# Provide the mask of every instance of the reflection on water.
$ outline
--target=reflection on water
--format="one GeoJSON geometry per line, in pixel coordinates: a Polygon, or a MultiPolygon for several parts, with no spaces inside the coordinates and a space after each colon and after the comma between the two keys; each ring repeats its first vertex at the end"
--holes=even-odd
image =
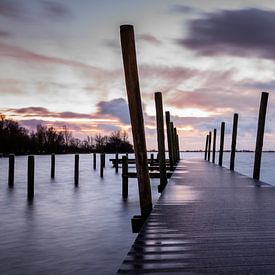
{"type": "MultiPolygon", "coordinates": [[[[36,156],[35,185],[35,197],[33,203],[29,203],[26,196],[26,177],[27,157],[17,157],[15,164],[15,184],[13,189],[8,188],[8,159],[0,159],[0,215],[1,219],[0,230],[0,274],[114,274],[123,260],[136,236],[131,233],[130,219],[134,215],[139,214],[139,206],[137,184],[136,179],[129,179],[129,200],[123,200],[121,196],[121,169],[117,175],[107,160],[103,180],[99,176],[99,169],[93,170],[91,155],[80,155],[80,168],[79,187],[74,187],[74,155],[57,155],[56,160],[56,178],[52,180],[50,176],[50,156],[36,156]]],[[[275,177],[275,154],[268,154],[263,154],[262,179],[267,182],[271,183],[275,177]]],[[[252,175],[253,153],[238,153],[236,159],[236,170],[247,175],[252,175]]],[[[157,187],[159,179],[152,179],[152,191],[154,202],[158,198],[157,187]]],[[[203,157],[203,153],[183,153],[182,158],[203,157]]],[[[225,152],[225,167],[229,162],[229,154],[225,152]]]]}
{"type": "MultiPolygon", "coordinates": [[[[74,155],[56,155],[56,179],[50,180],[50,156],[36,156],[35,187],[35,197],[33,203],[29,203],[26,196],[26,175],[27,157],[17,157],[15,165],[15,184],[13,189],[8,188],[8,159],[0,159],[0,215],[1,219],[0,232],[0,274],[36,274],[40,273],[49,274],[111,274],[115,273],[129,249],[136,235],[131,233],[131,227],[130,220],[133,215],[139,214],[139,206],[137,184],[136,179],[129,179],[129,200],[123,200],[121,196],[121,169],[117,175],[108,160],[111,155],[107,156],[103,180],[99,176],[99,169],[93,170],[91,155],[80,155],[80,169],[79,186],[75,188],[73,179],[74,155]]],[[[158,180],[154,179],[152,183],[152,193],[155,202],[158,196],[157,190],[158,180]]]]}

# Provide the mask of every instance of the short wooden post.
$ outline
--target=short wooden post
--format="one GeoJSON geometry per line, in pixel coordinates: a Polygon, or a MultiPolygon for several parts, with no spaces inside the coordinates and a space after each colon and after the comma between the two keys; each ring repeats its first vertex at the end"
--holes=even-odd
{"type": "Polygon", "coordinates": [[[208,144],[209,135],[207,134],[206,138],[205,149],[204,160],[207,160],[208,144]]]}
{"type": "Polygon", "coordinates": [[[237,135],[238,119],[238,115],[239,114],[235,113],[233,118],[233,122],[232,139],[231,148],[230,165],[230,170],[234,171],[235,161],[236,144],[237,139],[237,135]]]}
{"type": "Polygon", "coordinates": [[[136,162],[137,174],[139,189],[139,194],[141,213],[141,217],[134,217],[132,220],[132,227],[133,231],[138,232],[146,219],[152,210],[152,200],[147,155],[144,125],[142,106],[140,93],[136,55],[134,29],[132,25],[122,25],[120,28],[121,43],[123,60],[127,93],[129,109],[130,114],[134,146],[136,162]]]}
{"type": "Polygon", "coordinates": [[[118,173],[119,165],[119,157],[117,152],[115,155],[115,173],[118,173]]]}
{"type": "Polygon", "coordinates": [[[128,198],[128,158],[125,156],[123,156],[122,159],[122,197],[125,198],[123,199],[128,198]]]}
{"type": "Polygon", "coordinates": [[[265,125],[266,113],[267,109],[268,97],[269,94],[267,92],[263,92],[261,95],[261,99],[259,112],[258,123],[257,135],[256,144],[255,154],[254,163],[253,178],[259,180],[260,178],[261,159],[262,153],[263,142],[265,125]]]}
{"type": "Polygon", "coordinates": [[[106,158],[106,154],[104,152],[103,154],[103,168],[105,168],[106,158]]]}
{"type": "Polygon", "coordinates": [[[155,100],[156,116],[157,132],[158,152],[158,157],[160,176],[160,183],[158,187],[158,192],[162,192],[165,187],[167,183],[166,165],[165,156],[165,141],[164,130],[163,109],[162,95],[160,92],[156,92],[155,95],[155,100]]]}
{"type": "Polygon", "coordinates": [[[176,135],[177,148],[178,156],[178,161],[179,161],[181,157],[180,156],[180,150],[179,137],[177,133],[176,135]]]}
{"type": "Polygon", "coordinates": [[[223,158],[224,144],[224,138],[225,126],[225,122],[222,122],[221,124],[220,139],[220,143],[219,158],[219,166],[222,166],[223,162],[223,158]]]}
{"type": "Polygon", "coordinates": [[[55,176],[55,154],[51,154],[51,178],[53,179],[55,176]]]}
{"type": "Polygon", "coordinates": [[[213,134],[213,146],[212,159],[212,163],[215,163],[216,147],[216,129],[214,129],[213,134]]]}
{"type": "Polygon", "coordinates": [[[103,153],[101,153],[100,156],[100,177],[103,178],[104,174],[104,159],[105,157],[103,153]]]}
{"type": "Polygon", "coordinates": [[[10,154],[9,157],[9,166],[8,181],[8,185],[11,189],[14,185],[14,172],[15,160],[15,156],[14,154],[10,154]]]}
{"type": "Polygon", "coordinates": [[[34,169],[35,165],[34,156],[28,156],[28,171],[27,176],[28,174],[27,183],[27,194],[28,200],[32,200],[34,196],[34,169]]]}
{"type": "Polygon", "coordinates": [[[207,158],[210,163],[211,146],[211,136],[212,134],[210,130],[209,134],[208,145],[208,158],[207,158]]]}
{"type": "Polygon", "coordinates": [[[174,139],[175,153],[175,158],[177,164],[178,162],[178,153],[177,138],[177,131],[175,126],[174,128],[174,139]]]}
{"type": "Polygon", "coordinates": [[[154,155],[152,152],[150,155],[150,166],[153,166],[154,164],[154,155]]]}
{"type": "Polygon", "coordinates": [[[74,174],[74,182],[76,186],[78,185],[79,181],[79,155],[77,154],[75,154],[75,159],[74,174]]]}
{"type": "Polygon", "coordinates": [[[175,141],[175,137],[174,126],[173,122],[170,122],[171,134],[172,145],[173,159],[173,163],[174,167],[175,167],[177,163],[176,160],[176,152],[175,141]]]}
{"type": "Polygon", "coordinates": [[[93,169],[96,170],[96,153],[93,153],[93,169]]]}
{"type": "Polygon", "coordinates": [[[167,136],[168,149],[169,157],[170,171],[174,170],[173,157],[172,138],[171,128],[170,119],[170,113],[171,112],[167,111],[165,113],[166,122],[167,136]]]}

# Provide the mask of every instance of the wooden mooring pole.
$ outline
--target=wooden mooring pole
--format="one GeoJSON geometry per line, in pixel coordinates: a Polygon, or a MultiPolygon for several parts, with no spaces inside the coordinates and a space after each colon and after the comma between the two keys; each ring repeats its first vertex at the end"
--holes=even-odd
{"type": "MultiPolygon", "coordinates": [[[[181,157],[180,156],[180,147],[179,140],[179,136],[180,135],[176,134],[177,149],[178,155],[178,161],[179,161],[181,157]]],[[[177,134],[177,131],[176,132],[177,134]]]]}
{"type": "Polygon", "coordinates": [[[219,158],[219,166],[222,166],[223,162],[223,158],[224,144],[224,140],[225,126],[225,122],[222,122],[221,124],[220,139],[220,143],[219,158]]]}
{"type": "Polygon", "coordinates": [[[216,147],[216,135],[217,131],[218,130],[214,129],[213,134],[213,143],[212,158],[212,163],[215,163],[216,147]]]}
{"type": "Polygon", "coordinates": [[[206,141],[205,148],[204,160],[207,160],[208,144],[209,135],[207,133],[206,137],[206,141]]]}
{"type": "Polygon", "coordinates": [[[123,156],[122,159],[122,196],[124,199],[128,198],[128,160],[127,156],[123,156]]]}
{"type": "Polygon", "coordinates": [[[74,174],[74,182],[76,186],[78,186],[79,180],[79,156],[77,153],[75,156],[74,174]]]}
{"type": "Polygon", "coordinates": [[[119,160],[119,156],[117,152],[115,155],[115,172],[117,175],[119,167],[119,162],[118,164],[119,160]]]}
{"type": "Polygon", "coordinates": [[[172,145],[173,159],[173,165],[175,169],[177,163],[176,158],[176,152],[175,139],[175,135],[174,126],[173,122],[170,122],[171,134],[172,145]]]}
{"type": "Polygon", "coordinates": [[[170,112],[168,111],[165,112],[166,123],[167,137],[168,149],[169,157],[170,171],[172,171],[174,170],[173,157],[173,152],[172,141],[172,137],[170,121],[170,112]]]}
{"type": "Polygon", "coordinates": [[[259,180],[260,178],[261,159],[262,153],[263,142],[265,125],[266,113],[267,109],[268,97],[269,94],[265,92],[264,91],[261,95],[261,99],[259,112],[258,123],[257,135],[256,144],[255,154],[254,163],[253,178],[259,180]]]}
{"type": "Polygon", "coordinates": [[[209,134],[208,145],[208,156],[207,160],[210,162],[211,147],[211,136],[212,134],[210,130],[209,134]]]}
{"type": "Polygon", "coordinates": [[[34,156],[28,156],[28,163],[27,180],[27,194],[28,200],[32,200],[34,196],[34,169],[35,165],[34,156]]]}
{"type": "Polygon", "coordinates": [[[235,113],[233,118],[233,122],[232,137],[231,149],[230,164],[230,170],[232,170],[233,172],[235,165],[235,157],[236,147],[237,135],[238,119],[238,115],[239,114],[235,113]]]}
{"type": "Polygon", "coordinates": [[[134,232],[139,232],[145,220],[152,210],[152,202],[150,182],[148,166],[144,124],[140,92],[136,56],[134,29],[132,25],[121,25],[120,30],[121,44],[124,68],[129,110],[130,114],[133,138],[134,147],[136,162],[137,173],[139,189],[139,198],[140,202],[141,216],[137,216],[132,219],[132,228],[134,232]]]}
{"type": "Polygon", "coordinates": [[[100,155],[100,177],[103,178],[104,174],[104,162],[105,156],[102,152],[100,155]]]}
{"type": "Polygon", "coordinates": [[[96,153],[93,153],[93,169],[96,170],[96,153]]]}
{"type": "Polygon", "coordinates": [[[10,154],[9,157],[9,166],[8,181],[8,185],[11,189],[14,185],[14,172],[15,160],[15,156],[14,154],[10,154]]]}
{"type": "Polygon", "coordinates": [[[53,179],[55,176],[55,154],[51,154],[51,178],[53,179]]]}
{"type": "Polygon", "coordinates": [[[156,118],[157,130],[158,156],[160,175],[160,183],[158,187],[158,191],[161,192],[163,191],[167,183],[166,165],[165,154],[165,141],[164,130],[163,109],[163,105],[162,96],[161,92],[156,92],[155,95],[156,118]]]}

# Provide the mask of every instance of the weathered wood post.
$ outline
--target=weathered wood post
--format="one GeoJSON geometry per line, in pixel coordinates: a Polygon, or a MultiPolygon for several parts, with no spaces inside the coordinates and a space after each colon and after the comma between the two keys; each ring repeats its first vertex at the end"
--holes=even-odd
{"type": "Polygon", "coordinates": [[[100,155],[100,177],[103,178],[104,170],[104,162],[105,156],[102,152],[100,155]]]}
{"type": "Polygon", "coordinates": [[[115,173],[118,173],[119,165],[119,156],[117,152],[115,155],[115,173]]]}
{"type": "Polygon", "coordinates": [[[34,196],[34,168],[35,164],[34,160],[34,156],[28,156],[28,164],[27,181],[27,194],[28,200],[32,200],[34,196]]]}
{"type": "Polygon", "coordinates": [[[210,130],[209,134],[208,145],[208,156],[207,160],[210,162],[211,147],[211,136],[212,134],[210,130]]]}
{"type": "Polygon", "coordinates": [[[106,155],[107,154],[103,153],[103,168],[105,168],[106,160],[106,155]]]}
{"type": "Polygon", "coordinates": [[[155,154],[151,153],[150,158],[150,165],[153,166],[154,164],[154,155],[155,154]]]}
{"type": "Polygon", "coordinates": [[[180,150],[179,137],[177,133],[176,135],[177,148],[178,156],[178,162],[180,159],[180,150]]]}
{"type": "Polygon", "coordinates": [[[75,158],[74,173],[74,182],[76,186],[78,185],[79,181],[79,155],[77,154],[75,154],[75,158]]]}
{"type": "Polygon", "coordinates": [[[223,158],[224,144],[224,138],[225,126],[225,122],[222,122],[221,124],[220,139],[220,143],[219,158],[219,166],[222,166],[223,162],[223,158]]]}
{"type": "Polygon", "coordinates": [[[175,126],[174,128],[174,139],[175,153],[175,157],[176,165],[178,162],[178,153],[177,138],[177,131],[175,126]]]}
{"type": "Polygon", "coordinates": [[[208,146],[208,142],[209,136],[207,133],[206,138],[205,149],[204,160],[207,160],[208,146]]]}
{"type": "Polygon", "coordinates": [[[173,122],[170,122],[171,134],[172,147],[173,157],[173,165],[175,169],[177,163],[176,160],[176,152],[175,141],[174,126],[173,122]]]}
{"type": "Polygon", "coordinates": [[[125,198],[123,199],[128,198],[128,160],[127,156],[123,156],[122,159],[122,197],[125,198]]]}
{"type": "Polygon", "coordinates": [[[8,185],[11,189],[14,185],[14,170],[15,160],[15,156],[14,154],[10,154],[9,157],[9,166],[8,181],[8,185]]]}
{"type": "Polygon", "coordinates": [[[213,146],[212,159],[212,163],[215,163],[216,147],[216,129],[214,129],[213,134],[213,146]]]}
{"type": "Polygon", "coordinates": [[[265,125],[266,113],[267,109],[268,97],[269,94],[267,92],[263,92],[261,95],[261,99],[259,112],[258,123],[257,135],[256,144],[255,154],[254,163],[253,178],[259,180],[260,178],[261,159],[262,153],[263,142],[265,125]]]}
{"type": "Polygon", "coordinates": [[[162,192],[165,187],[167,183],[166,165],[165,154],[165,142],[164,129],[163,108],[162,96],[161,92],[157,92],[156,91],[155,96],[156,117],[157,131],[158,153],[158,157],[160,176],[160,183],[158,187],[158,192],[162,192]]]}
{"type": "Polygon", "coordinates": [[[238,115],[239,114],[235,113],[233,118],[233,122],[232,139],[231,148],[230,165],[230,170],[234,171],[235,161],[236,144],[237,136],[238,119],[238,115]]]}
{"type": "Polygon", "coordinates": [[[53,179],[55,176],[55,154],[51,154],[51,178],[53,179]]]}
{"type": "Polygon", "coordinates": [[[141,213],[139,217],[135,216],[132,220],[132,228],[134,232],[138,232],[146,219],[152,210],[152,202],[150,182],[148,166],[144,124],[140,92],[136,56],[134,29],[132,25],[122,25],[120,28],[121,43],[123,60],[127,93],[129,109],[130,114],[134,146],[136,162],[137,174],[139,189],[139,194],[141,213]]]}
{"type": "Polygon", "coordinates": [[[166,122],[167,138],[168,148],[169,158],[170,170],[172,171],[174,170],[173,157],[172,139],[171,129],[170,120],[170,113],[171,112],[167,111],[165,113],[166,122]]]}
{"type": "Polygon", "coordinates": [[[96,153],[93,153],[93,169],[96,170],[96,153]]]}

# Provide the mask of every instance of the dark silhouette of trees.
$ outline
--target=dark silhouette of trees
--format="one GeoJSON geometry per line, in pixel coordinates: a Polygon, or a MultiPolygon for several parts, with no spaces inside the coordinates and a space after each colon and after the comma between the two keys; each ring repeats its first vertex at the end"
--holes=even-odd
{"type": "Polygon", "coordinates": [[[99,133],[94,137],[88,135],[86,139],[82,140],[73,137],[72,133],[66,125],[59,131],[52,127],[37,125],[36,131],[29,132],[28,130],[20,126],[18,122],[7,118],[3,115],[0,114],[0,153],[5,154],[13,153],[18,154],[38,154],[61,153],[75,153],[104,152],[108,153],[123,152],[133,152],[133,146],[129,143],[127,133],[124,131],[115,131],[109,136],[103,136],[99,133]]]}

